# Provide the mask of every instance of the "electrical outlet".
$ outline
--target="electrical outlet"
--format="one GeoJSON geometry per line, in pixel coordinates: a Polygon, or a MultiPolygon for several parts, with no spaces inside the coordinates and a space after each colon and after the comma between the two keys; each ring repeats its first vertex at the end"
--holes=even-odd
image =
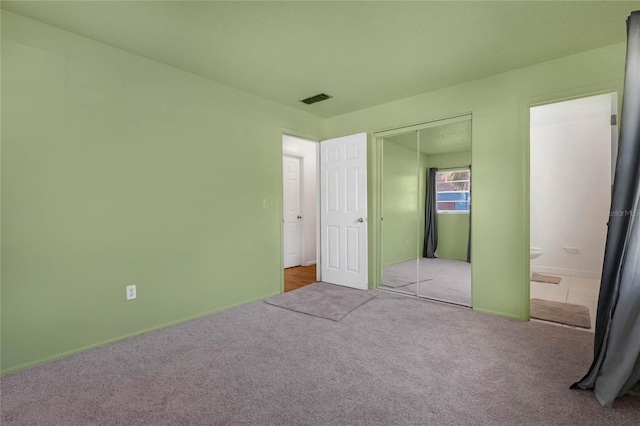
{"type": "Polygon", "coordinates": [[[136,285],[130,285],[126,287],[126,294],[127,300],[135,299],[137,296],[136,285]]]}

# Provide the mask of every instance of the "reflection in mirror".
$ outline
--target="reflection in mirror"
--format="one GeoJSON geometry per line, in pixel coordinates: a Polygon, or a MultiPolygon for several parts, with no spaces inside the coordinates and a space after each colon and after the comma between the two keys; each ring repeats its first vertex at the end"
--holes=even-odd
{"type": "Polygon", "coordinates": [[[421,198],[426,201],[421,212],[420,220],[424,225],[423,245],[420,252],[418,270],[417,296],[471,307],[471,234],[471,119],[470,115],[467,120],[427,127],[419,130],[418,141],[418,149],[421,155],[426,157],[426,165],[420,168],[420,180],[427,183],[423,187],[426,195],[421,198]]]}
{"type": "Polygon", "coordinates": [[[381,288],[411,295],[417,295],[417,286],[418,278],[417,271],[419,254],[423,245],[424,225],[424,207],[424,180],[419,177],[426,164],[426,157],[418,152],[418,133],[414,131],[383,139],[382,184],[382,273],[381,288]]]}

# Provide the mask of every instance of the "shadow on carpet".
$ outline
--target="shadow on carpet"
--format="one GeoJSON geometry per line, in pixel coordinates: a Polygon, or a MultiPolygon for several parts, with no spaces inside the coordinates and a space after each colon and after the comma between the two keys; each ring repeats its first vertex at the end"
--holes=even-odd
{"type": "Polygon", "coordinates": [[[378,295],[372,291],[364,291],[327,283],[320,282],[292,291],[265,299],[265,303],[282,308],[301,313],[334,321],[339,321],[352,311],[378,295]]]}

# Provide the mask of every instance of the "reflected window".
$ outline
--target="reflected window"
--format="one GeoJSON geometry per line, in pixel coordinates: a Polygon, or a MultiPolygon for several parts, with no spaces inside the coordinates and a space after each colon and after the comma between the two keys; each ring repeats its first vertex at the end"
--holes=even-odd
{"type": "Polygon", "coordinates": [[[436,173],[437,213],[468,213],[470,209],[470,169],[455,170],[439,171],[436,173]]]}

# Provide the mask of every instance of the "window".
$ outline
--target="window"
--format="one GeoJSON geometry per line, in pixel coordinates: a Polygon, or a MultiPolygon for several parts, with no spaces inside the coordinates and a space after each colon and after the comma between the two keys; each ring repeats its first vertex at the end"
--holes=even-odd
{"type": "Polygon", "coordinates": [[[462,169],[460,170],[439,171],[436,173],[437,213],[468,213],[470,209],[470,169],[462,169]]]}

